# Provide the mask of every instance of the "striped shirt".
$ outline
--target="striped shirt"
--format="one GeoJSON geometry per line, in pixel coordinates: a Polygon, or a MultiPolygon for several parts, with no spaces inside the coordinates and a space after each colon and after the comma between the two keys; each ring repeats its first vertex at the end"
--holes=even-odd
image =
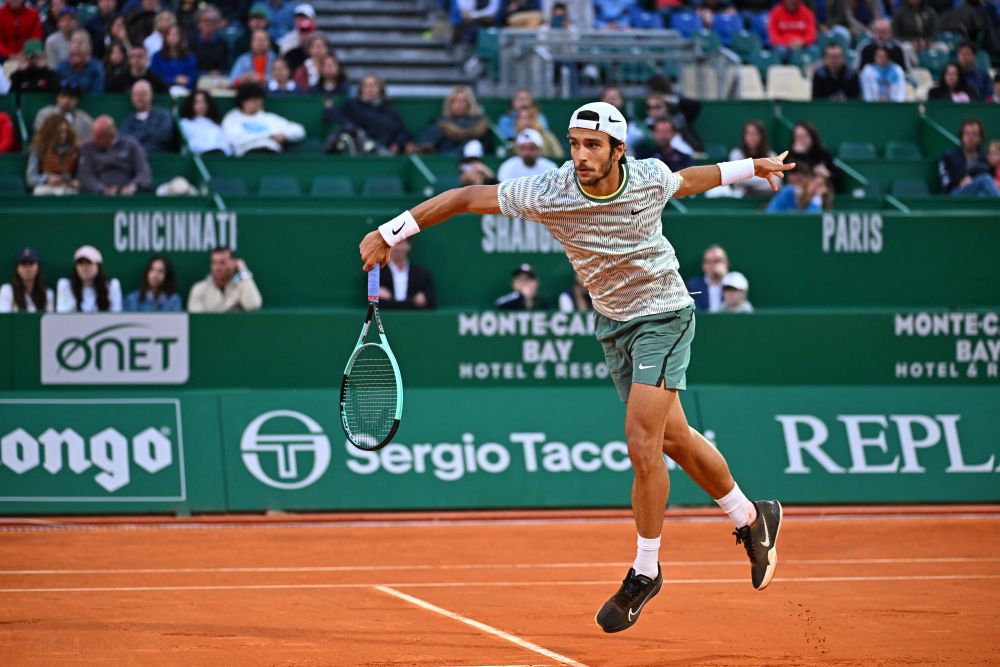
{"type": "Polygon", "coordinates": [[[675,251],[663,234],[661,216],[667,202],[684,180],[656,159],[636,160],[630,157],[625,164],[621,188],[607,197],[596,197],[583,192],[577,180],[574,162],[568,161],[559,168],[535,176],[512,179],[501,183],[498,191],[499,207],[504,215],[541,222],[563,247],[571,263],[590,293],[596,311],[613,320],[628,321],[637,317],[679,310],[691,304],[692,300],[679,273],[675,251]]]}

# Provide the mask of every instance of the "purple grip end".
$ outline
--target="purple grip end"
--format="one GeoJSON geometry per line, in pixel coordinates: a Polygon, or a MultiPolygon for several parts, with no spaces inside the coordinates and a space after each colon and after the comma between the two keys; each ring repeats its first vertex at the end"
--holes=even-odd
{"type": "Polygon", "coordinates": [[[376,264],[368,273],[368,296],[370,301],[379,301],[380,276],[380,266],[376,264]]]}

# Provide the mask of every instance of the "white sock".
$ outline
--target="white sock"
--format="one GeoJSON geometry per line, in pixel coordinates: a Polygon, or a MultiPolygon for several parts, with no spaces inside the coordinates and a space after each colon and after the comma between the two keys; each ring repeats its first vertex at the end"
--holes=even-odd
{"type": "Polygon", "coordinates": [[[637,574],[645,575],[651,579],[655,579],[658,573],[658,555],[661,539],[659,536],[655,538],[644,538],[638,535],[637,542],[637,552],[633,567],[637,574]]]}
{"type": "Polygon", "coordinates": [[[757,518],[757,512],[755,507],[751,501],[745,496],[737,484],[735,484],[732,490],[720,499],[714,500],[720,507],[736,525],[737,528],[749,525],[757,518]]]}

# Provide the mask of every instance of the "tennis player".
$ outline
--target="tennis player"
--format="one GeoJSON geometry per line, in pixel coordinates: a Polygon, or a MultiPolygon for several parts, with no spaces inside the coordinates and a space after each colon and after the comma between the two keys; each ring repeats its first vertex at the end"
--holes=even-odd
{"type": "Polygon", "coordinates": [[[684,389],[695,325],[693,301],[680,277],[675,251],[663,234],[661,215],[670,198],[699,194],[719,185],[732,184],[757,176],[768,179],[773,190],[794,163],[782,164],[787,152],[775,158],[747,159],[686,168],[674,174],[657,159],[636,160],[626,156],[627,123],[621,113],[610,104],[599,102],[582,105],[571,117],[568,134],[572,161],[538,175],[510,179],[498,185],[464,187],[447,191],[408,210],[365,236],[359,247],[365,270],[388,263],[391,247],[423,229],[462,213],[499,214],[543,223],[560,243],[591,296],[596,313],[596,331],[620,397],[626,404],[625,430],[633,472],[632,506],[638,534],[636,559],[617,593],[597,612],[596,621],[607,633],[631,628],[645,605],[663,585],[658,555],[669,481],[662,452],[668,455],[708,493],[735,524],[736,543],[743,545],[750,560],[752,585],[762,591],[773,577],[777,561],[776,542],[783,511],[778,501],[750,501],[737,485],[721,453],[687,423],[677,392],[684,389]]]}

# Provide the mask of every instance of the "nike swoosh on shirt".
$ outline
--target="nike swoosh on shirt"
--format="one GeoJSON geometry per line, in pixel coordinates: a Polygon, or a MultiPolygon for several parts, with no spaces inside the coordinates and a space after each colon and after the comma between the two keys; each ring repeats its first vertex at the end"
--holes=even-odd
{"type": "Polygon", "coordinates": [[[644,370],[654,368],[656,364],[647,366],[640,363],[638,367],[640,370],[644,370]]]}
{"type": "Polygon", "coordinates": [[[643,211],[648,209],[651,206],[648,206],[638,210],[632,210],[631,213],[633,216],[637,215],[643,211]]]}

